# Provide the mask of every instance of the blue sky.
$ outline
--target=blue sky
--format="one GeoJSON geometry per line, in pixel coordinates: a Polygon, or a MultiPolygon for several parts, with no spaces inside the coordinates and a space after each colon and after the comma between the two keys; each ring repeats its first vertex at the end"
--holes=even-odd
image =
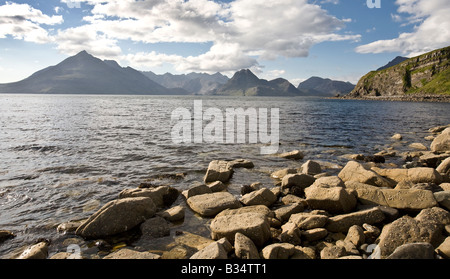
{"type": "Polygon", "coordinates": [[[116,60],[123,66],[130,66],[140,70],[150,70],[158,74],[169,72],[176,74],[193,72],[222,73],[231,77],[233,73],[243,68],[249,68],[261,78],[272,79],[280,77],[288,79],[295,85],[313,75],[356,83],[361,76],[385,64],[399,55],[411,57],[428,51],[450,45],[450,0],[379,0],[380,8],[368,8],[368,1],[376,4],[377,0],[232,0],[225,1],[195,0],[55,0],[15,1],[0,1],[0,83],[17,81],[27,77],[37,70],[56,64],[68,57],[84,50],[99,58],[116,60]]]}

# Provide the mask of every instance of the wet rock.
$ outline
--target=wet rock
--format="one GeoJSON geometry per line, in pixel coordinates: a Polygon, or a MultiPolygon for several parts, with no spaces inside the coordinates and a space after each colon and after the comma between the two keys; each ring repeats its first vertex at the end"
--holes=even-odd
{"type": "Polygon", "coordinates": [[[123,248],[108,255],[103,258],[103,259],[108,260],[126,259],[133,260],[142,260],[155,259],[159,259],[160,257],[159,255],[148,252],[141,252],[137,251],[127,248],[123,248]]]}
{"type": "Polygon", "coordinates": [[[345,189],[340,187],[327,188],[315,187],[309,187],[305,190],[306,200],[310,208],[315,209],[320,209],[325,210],[331,213],[347,213],[352,211],[355,207],[357,202],[356,197],[345,189]]]}
{"type": "Polygon", "coordinates": [[[391,138],[395,140],[402,140],[403,138],[401,134],[394,134],[391,138]]]}
{"type": "Polygon", "coordinates": [[[198,260],[202,259],[202,260],[223,259],[227,259],[228,257],[227,253],[225,249],[221,244],[217,242],[213,242],[190,257],[190,259],[194,259],[198,260]]]}
{"type": "Polygon", "coordinates": [[[226,209],[233,209],[241,207],[241,203],[231,194],[227,192],[218,192],[216,193],[206,194],[194,196],[189,198],[187,202],[191,209],[200,215],[208,217],[213,216],[226,209]]]}
{"type": "Polygon", "coordinates": [[[395,249],[395,250],[391,255],[386,258],[388,259],[435,259],[435,253],[434,248],[431,244],[427,243],[409,243],[401,246],[395,249]]]}
{"type": "Polygon", "coordinates": [[[253,183],[250,185],[243,185],[241,188],[241,195],[243,196],[250,193],[261,189],[261,183],[253,183]]]}
{"type": "Polygon", "coordinates": [[[198,195],[208,194],[213,192],[210,187],[209,187],[205,185],[198,185],[192,187],[187,190],[183,191],[182,194],[186,199],[190,199],[188,198],[198,195]]]}
{"type": "Polygon", "coordinates": [[[300,151],[299,150],[295,150],[293,151],[280,154],[279,153],[279,157],[287,159],[300,160],[304,158],[304,154],[300,151]]]}
{"type": "Polygon", "coordinates": [[[437,126],[429,129],[428,132],[435,134],[441,133],[443,131],[447,128],[450,127],[450,125],[443,125],[441,126],[437,126]]]}
{"type": "Polygon", "coordinates": [[[198,235],[184,231],[182,233],[175,238],[175,243],[176,245],[188,247],[196,250],[197,251],[202,249],[214,242],[214,241],[209,238],[208,238],[198,235]]]}
{"type": "Polygon", "coordinates": [[[212,239],[219,239],[225,236],[230,242],[234,242],[235,234],[239,232],[251,239],[257,246],[262,246],[271,237],[269,221],[265,215],[258,213],[243,213],[239,214],[216,216],[210,226],[212,239]]]}
{"type": "Polygon", "coordinates": [[[260,257],[257,248],[251,239],[244,235],[239,232],[235,234],[235,242],[234,240],[235,252],[236,256],[240,259],[260,259],[260,257]]]}
{"type": "Polygon", "coordinates": [[[326,223],[327,223],[329,219],[327,216],[323,215],[308,213],[297,213],[290,216],[289,222],[294,223],[298,228],[302,230],[306,230],[324,227],[326,223]]]}
{"type": "Polygon", "coordinates": [[[204,178],[204,183],[219,181],[224,182],[224,183],[229,181],[233,173],[233,171],[232,164],[226,161],[215,160],[215,161],[210,162],[206,174],[204,178]]]}
{"type": "Polygon", "coordinates": [[[119,195],[119,199],[130,198],[142,197],[146,197],[151,198],[157,208],[160,208],[172,205],[173,202],[177,199],[179,195],[179,191],[173,187],[165,186],[161,186],[154,188],[146,188],[126,189],[122,191],[119,195]]]}
{"type": "Polygon", "coordinates": [[[346,214],[340,215],[335,216],[330,218],[326,226],[325,227],[328,231],[333,232],[338,232],[347,233],[350,227],[354,225],[358,225],[361,226],[365,223],[371,224],[375,224],[383,221],[385,217],[382,211],[377,207],[373,207],[373,208],[346,214]]]}
{"type": "Polygon", "coordinates": [[[0,230],[0,244],[4,242],[9,239],[14,238],[15,236],[12,232],[4,230],[0,230]]]}
{"type": "Polygon", "coordinates": [[[283,179],[283,177],[289,174],[296,174],[297,172],[297,170],[296,169],[286,168],[287,169],[283,169],[273,172],[271,175],[271,177],[277,179],[283,179]]]}
{"type": "Polygon", "coordinates": [[[424,145],[421,143],[411,143],[409,146],[410,148],[424,151],[428,150],[428,148],[424,145]]]}
{"type": "Polygon", "coordinates": [[[76,234],[85,238],[101,238],[105,236],[109,236],[128,231],[155,215],[156,211],[156,207],[151,198],[143,197],[139,197],[137,198],[127,198],[111,201],[104,206],[87,220],[76,230],[76,234]]]}
{"type": "Polygon", "coordinates": [[[374,171],[365,169],[362,165],[354,161],[350,161],[341,171],[337,176],[345,182],[350,181],[354,181],[375,186],[384,187],[388,187],[392,188],[395,184],[384,178],[375,172],[374,171]]]}
{"type": "Polygon", "coordinates": [[[440,184],[442,181],[442,177],[435,169],[431,168],[422,168],[400,169],[384,169],[373,167],[372,170],[379,174],[392,180],[398,183],[402,181],[409,181],[413,183],[433,183],[440,184]]]}
{"type": "Polygon", "coordinates": [[[37,260],[40,259],[46,259],[48,255],[48,248],[49,244],[47,241],[43,241],[31,246],[24,251],[17,259],[37,260]]]}
{"type": "Polygon", "coordinates": [[[244,159],[235,159],[237,160],[230,161],[229,164],[231,167],[232,168],[254,168],[254,163],[252,161],[244,159]]]}
{"type": "Polygon", "coordinates": [[[147,238],[158,238],[170,235],[170,228],[167,222],[164,218],[157,216],[146,220],[145,222],[140,225],[140,229],[142,233],[142,237],[147,238]]]}
{"type": "Polygon", "coordinates": [[[320,164],[314,161],[309,160],[301,166],[302,173],[314,176],[314,175],[319,174],[323,171],[322,170],[320,164]]]}
{"type": "Polygon", "coordinates": [[[430,147],[431,151],[437,153],[442,153],[448,151],[450,151],[450,128],[446,128],[446,129],[442,131],[442,133],[435,138],[432,143],[430,147]]]}
{"type": "Polygon", "coordinates": [[[74,221],[71,221],[60,224],[57,228],[57,232],[60,233],[66,234],[67,233],[75,232],[79,226],[80,226],[87,220],[78,220],[74,221]]]}
{"type": "Polygon", "coordinates": [[[161,212],[157,213],[157,215],[165,219],[170,222],[176,222],[181,220],[185,218],[185,208],[182,206],[176,206],[174,207],[161,212]]]}
{"type": "Polygon", "coordinates": [[[249,206],[254,205],[264,205],[269,206],[273,204],[277,199],[277,197],[270,190],[266,188],[262,188],[262,189],[252,192],[243,196],[240,201],[245,205],[249,206]]]}
{"type": "Polygon", "coordinates": [[[449,210],[450,210],[450,191],[442,191],[444,192],[440,192],[434,193],[434,196],[437,201],[441,207],[446,209],[449,210]]]}
{"type": "Polygon", "coordinates": [[[287,259],[295,253],[295,246],[291,244],[287,243],[275,243],[277,244],[272,244],[265,247],[261,252],[262,258],[267,259],[287,259]]]}
{"type": "Polygon", "coordinates": [[[207,185],[211,190],[213,192],[219,192],[223,191],[227,189],[227,187],[223,182],[219,181],[215,181],[215,182],[210,183],[207,185]]]}
{"type": "Polygon", "coordinates": [[[364,159],[365,162],[381,163],[385,163],[385,159],[384,156],[380,155],[374,155],[372,156],[368,155],[370,156],[365,156],[364,159]]]}
{"type": "Polygon", "coordinates": [[[290,188],[294,186],[300,187],[300,188],[304,189],[310,186],[315,182],[315,178],[312,176],[305,174],[290,174],[283,177],[281,185],[282,189],[286,188],[290,188]]]}

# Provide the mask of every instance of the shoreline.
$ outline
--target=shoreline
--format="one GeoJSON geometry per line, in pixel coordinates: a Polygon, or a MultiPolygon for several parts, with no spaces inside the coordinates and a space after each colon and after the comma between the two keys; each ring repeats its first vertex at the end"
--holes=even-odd
{"type": "Polygon", "coordinates": [[[354,100],[375,101],[380,101],[403,102],[427,102],[446,103],[450,103],[450,95],[438,95],[440,96],[434,95],[402,95],[400,96],[375,96],[353,97],[347,96],[335,97],[331,97],[326,99],[345,100],[354,100]]]}

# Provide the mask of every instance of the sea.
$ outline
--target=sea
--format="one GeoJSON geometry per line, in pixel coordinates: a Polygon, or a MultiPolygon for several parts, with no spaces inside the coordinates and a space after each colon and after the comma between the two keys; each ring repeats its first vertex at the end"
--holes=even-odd
{"type": "MultiPolygon", "coordinates": [[[[395,150],[399,156],[386,159],[386,167],[402,166],[405,162],[399,154],[412,150],[407,146],[415,141],[428,146],[432,143],[424,138],[429,135],[428,128],[450,124],[450,103],[400,102],[344,100],[298,97],[257,97],[151,96],[1,94],[0,99],[0,230],[12,231],[17,236],[0,244],[0,258],[13,258],[26,247],[41,239],[50,240],[49,255],[66,251],[68,244],[78,238],[73,234],[63,234],[56,231],[57,226],[65,222],[87,218],[108,202],[116,199],[122,190],[135,188],[145,181],[154,185],[169,185],[182,191],[202,182],[209,163],[214,160],[248,159],[254,163],[254,169],[236,169],[227,189],[239,199],[242,185],[260,182],[264,187],[273,188],[277,182],[269,176],[274,171],[285,168],[298,168],[309,159],[319,162],[324,172],[335,176],[348,160],[345,155],[352,154],[372,155],[383,150],[395,150]],[[299,161],[283,159],[275,154],[261,154],[262,143],[214,143],[199,142],[175,143],[172,135],[174,125],[173,112],[181,108],[193,111],[195,101],[201,100],[204,110],[211,108],[225,113],[227,108],[279,109],[279,153],[300,150],[306,157],[299,161]],[[403,140],[397,141],[390,139],[396,133],[403,134],[403,140]]],[[[182,230],[209,237],[208,223],[212,220],[193,214],[181,194],[175,204],[187,207],[185,221],[171,225],[171,235],[162,239],[140,240],[122,240],[111,245],[126,245],[144,250],[164,251],[172,247],[174,236],[182,230]]],[[[81,249],[94,256],[98,251],[95,245],[78,239],[81,249]]]]}

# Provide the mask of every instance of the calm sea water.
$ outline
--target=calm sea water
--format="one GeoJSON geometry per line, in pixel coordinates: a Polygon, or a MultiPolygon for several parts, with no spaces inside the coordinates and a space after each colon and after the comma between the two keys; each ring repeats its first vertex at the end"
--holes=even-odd
{"type": "MultiPolygon", "coordinates": [[[[200,182],[210,161],[217,159],[230,159],[243,158],[252,160],[256,167],[252,170],[238,169],[230,183],[229,191],[238,196],[241,185],[258,181],[271,188],[275,182],[268,176],[273,170],[289,167],[298,167],[308,159],[320,161],[328,173],[335,174],[346,162],[342,155],[354,153],[372,154],[392,146],[399,152],[407,150],[407,145],[412,142],[431,144],[424,139],[429,128],[450,123],[450,103],[423,103],[333,100],[309,98],[241,98],[209,97],[202,98],[204,108],[215,107],[223,111],[227,108],[280,108],[280,152],[300,149],[306,154],[305,160],[297,162],[282,159],[269,155],[261,156],[259,144],[173,144],[171,137],[171,112],[180,107],[191,109],[197,97],[35,95],[0,95],[0,230],[12,230],[18,236],[0,245],[0,258],[9,256],[20,248],[41,238],[46,238],[52,241],[50,253],[65,251],[64,240],[74,235],[61,235],[56,232],[56,226],[63,222],[88,217],[106,203],[116,198],[123,189],[136,187],[142,182],[149,181],[158,185],[170,185],[182,190],[200,182]],[[402,142],[394,142],[390,138],[395,132],[405,135],[402,142]],[[184,179],[175,179],[175,173],[185,173],[184,179]]],[[[204,220],[188,211],[184,224],[177,224],[172,231],[193,229],[200,234],[208,235],[204,220]]],[[[154,243],[138,243],[143,247],[153,247],[154,243]]],[[[185,204],[181,195],[176,204],[185,204]]],[[[390,162],[401,164],[397,157],[390,162]]]]}

